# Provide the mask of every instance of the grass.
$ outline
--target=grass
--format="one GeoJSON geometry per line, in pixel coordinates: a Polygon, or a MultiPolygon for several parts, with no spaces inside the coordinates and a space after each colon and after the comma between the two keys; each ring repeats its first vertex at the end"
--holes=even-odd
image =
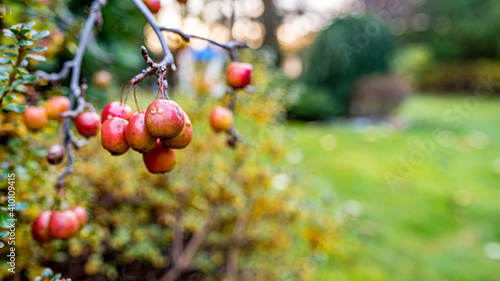
{"type": "Polygon", "coordinates": [[[296,123],[290,124],[290,130],[293,135],[292,152],[303,156],[299,164],[307,168],[313,183],[307,187],[307,198],[313,202],[324,202],[325,198],[331,199],[324,212],[333,212],[344,202],[360,202],[363,211],[345,234],[345,241],[354,245],[346,252],[332,254],[317,268],[315,280],[358,280],[362,281],[379,280],[406,281],[415,280],[499,280],[498,267],[500,256],[500,245],[487,243],[500,243],[500,100],[491,98],[480,102],[477,107],[461,108],[467,100],[463,97],[415,96],[404,105],[398,114],[402,124],[363,125],[350,122],[319,125],[296,123]],[[388,179],[396,179],[392,184],[388,179]]]}

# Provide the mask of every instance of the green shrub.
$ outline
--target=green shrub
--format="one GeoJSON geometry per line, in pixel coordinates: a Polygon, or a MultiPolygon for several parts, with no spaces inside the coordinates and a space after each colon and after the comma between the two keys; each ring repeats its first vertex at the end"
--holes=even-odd
{"type": "Polygon", "coordinates": [[[500,61],[480,60],[481,61],[458,62],[451,62],[434,65],[429,67],[418,75],[419,84],[422,89],[443,92],[460,92],[482,90],[488,90],[493,93],[500,93],[500,87],[498,81],[500,81],[500,61]]]}
{"type": "Polygon", "coordinates": [[[349,113],[352,92],[354,84],[360,77],[370,74],[389,71],[389,63],[395,47],[394,37],[386,30],[386,23],[381,21],[370,15],[366,15],[360,18],[352,17],[336,20],[333,24],[320,34],[317,40],[306,52],[304,63],[304,72],[301,79],[309,87],[313,86],[312,90],[306,91],[306,97],[301,97],[291,110],[292,116],[299,116],[306,119],[324,119],[329,116],[344,115],[349,113]],[[321,91],[315,92],[320,87],[321,91]],[[322,96],[327,94],[328,98],[322,96]]]}

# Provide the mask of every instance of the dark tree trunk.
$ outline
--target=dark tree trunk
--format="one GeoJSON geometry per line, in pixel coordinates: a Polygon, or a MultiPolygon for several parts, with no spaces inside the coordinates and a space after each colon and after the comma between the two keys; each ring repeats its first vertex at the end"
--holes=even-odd
{"type": "Polygon", "coordinates": [[[279,43],[277,39],[277,30],[282,20],[282,16],[278,14],[278,12],[274,2],[274,0],[263,0],[265,9],[263,15],[259,19],[263,24],[266,30],[263,42],[263,46],[267,46],[271,47],[276,51],[278,55],[278,59],[277,63],[279,64],[280,59],[279,52],[279,43]]]}

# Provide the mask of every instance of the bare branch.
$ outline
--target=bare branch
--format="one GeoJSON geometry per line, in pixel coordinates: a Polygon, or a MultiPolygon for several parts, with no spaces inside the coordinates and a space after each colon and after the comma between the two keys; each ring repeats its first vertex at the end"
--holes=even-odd
{"type": "Polygon", "coordinates": [[[60,72],[56,73],[48,73],[39,70],[35,72],[35,75],[46,80],[50,82],[56,82],[65,79],[69,74],[70,69],[72,69],[74,65],[74,61],[73,60],[69,61],[68,61],[63,64],[63,67],[60,72]]]}
{"type": "Polygon", "coordinates": [[[68,164],[65,170],[59,175],[58,180],[55,185],[54,187],[57,189],[62,189],[64,186],[66,178],[66,176],[73,173],[74,157],[73,149],[72,144],[71,142],[67,142],[66,145],[66,152],[68,156],[68,164]]]}
{"type": "Polygon", "coordinates": [[[231,60],[235,60],[235,50],[238,48],[245,48],[249,46],[246,42],[242,42],[234,40],[231,41],[225,44],[219,43],[210,39],[195,35],[190,35],[183,32],[177,29],[171,28],[161,27],[161,30],[170,32],[178,34],[181,38],[187,42],[190,42],[190,39],[194,38],[206,41],[213,45],[217,46],[226,50],[229,54],[231,58],[231,60]]]}
{"type": "Polygon", "coordinates": [[[177,70],[176,69],[173,56],[166,42],[161,33],[161,29],[154,16],[149,10],[145,4],[140,0],[132,0],[132,1],[144,16],[157,35],[163,50],[164,57],[159,64],[167,66],[167,65],[171,66],[173,70],[177,70]]]}
{"type": "Polygon", "coordinates": [[[172,266],[166,274],[159,279],[159,281],[172,281],[176,280],[183,271],[188,268],[196,252],[201,245],[214,221],[218,213],[218,206],[214,206],[211,211],[206,218],[203,226],[196,231],[177,260],[174,260],[172,266]]]}
{"type": "Polygon", "coordinates": [[[238,274],[237,263],[239,252],[239,248],[243,243],[245,235],[245,229],[249,221],[251,213],[254,203],[250,202],[248,207],[246,211],[239,214],[234,225],[231,244],[228,250],[227,259],[226,269],[228,278],[233,281],[238,280],[238,274]]]}
{"type": "Polygon", "coordinates": [[[182,206],[180,206],[176,209],[175,214],[175,221],[173,229],[172,250],[172,260],[176,261],[179,257],[181,254],[183,250],[184,237],[182,228],[183,214],[182,206]]]}

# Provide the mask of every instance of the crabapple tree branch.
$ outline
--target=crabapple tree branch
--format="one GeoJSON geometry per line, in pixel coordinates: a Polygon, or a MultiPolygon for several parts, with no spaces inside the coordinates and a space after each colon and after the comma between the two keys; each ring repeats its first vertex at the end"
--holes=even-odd
{"type": "Polygon", "coordinates": [[[159,40],[162,47],[164,57],[163,57],[162,61],[158,64],[166,66],[171,66],[173,70],[177,70],[176,69],[173,56],[166,42],[161,33],[161,28],[157,22],[153,14],[149,10],[145,4],[140,0],[132,0],[132,1],[144,16],[151,26],[155,32],[159,40]]]}
{"type": "Polygon", "coordinates": [[[206,38],[200,36],[187,34],[177,29],[171,28],[161,27],[161,30],[170,32],[178,34],[181,38],[187,42],[190,42],[190,39],[194,38],[206,41],[211,44],[219,47],[225,49],[229,53],[231,60],[235,60],[236,59],[235,54],[236,49],[239,48],[245,48],[249,46],[246,42],[242,42],[234,40],[231,41],[225,44],[219,43],[213,40],[206,38]]]}
{"type": "Polygon", "coordinates": [[[84,91],[87,85],[80,87],[80,78],[82,61],[89,38],[91,38],[94,25],[100,26],[102,22],[101,8],[106,4],[107,0],[95,0],[91,5],[89,14],[82,32],[79,39],[78,49],[73,60],[64,63],[62,70],[58,73],[47,73],[39,71],[35,74],[40,78],[46,79],[50,82],[55,82],[67,78],[71,69],[70,92],[69,98],[70,102],[70,109],[74,109],[60,115],[64,118],[62,122],[64,139],[63,140],[68,158],[68,164],[66,169],[61,173],[55,186],[56,190],[63,188],[65,182],[66,176],[72,173],[74,161],[73,144],[77,149],[85,143],[77,140],[70,128],[71,120],[69,117],[74,117],[85,109],[88,105],[82,94],[82,87],[84,91]]]}
{"type": "MultiPolygon", "coordinates": [[[[168,66],[175,71],[176,69],[172,53],[160,31],[165,31],[177,34],[185,41],[189,43],[192,38],[203,40],[211,44],[219,47],[227,51],[231,60],[236,61],[236,49],[249,47],[247,43],[234,40],[232,40],[224,44],[213,40],[196,35],[187,34],[177,29],[160,26],[153,15],[141,0],[132,0],[137,7],[147,20],[155,32],[160,42],[163,51],[164,57],[161,62],[155,63],[150,57],[147,50],[143,45],[141,48],[141,52],[148,66],[148,67],[132,78],[127,84],[135,85],[143,80],[148,76],[152,76],[154,75],[160,77],[160,74],[165,72],[168,66]]],[[[227,141],[229,145],[234,147],[237,142],[245,142],[233,125],[228,132],[229,136],[227,141]]],[[[236,99],[236,94],[232,88],[227,90],[231,97],[230,108],[234,114],[234,110],[236,99]]],[[[234,22],[234,11],[231,17],[231,29],[234,22]]],[[[167,81],[159,81],[159,84],[164,83],[167,81]]],[[[232,6],[234,7],[234,0],[232,6]]]]}
{"type": "Polygon", "coordinates": [[[177,29],[160,26],[153,15],[141,0],[131,0],[136,6],[146,19],[155,32],[160,42],[164,57],[159,63],[155,63],[149,56],[147,50],[143,45],[141,48],[141,52],[147,63],[148,67],[129,81],[129,83],[134,85],[142,81],[147,76],[159,75],[167,70],[169,66],[174,72],[176,68],[172,53],[167,44],[162,34],[162,31],[172,32],[178,34],[181,38],[187,42],[194,38],[206,41],[213,45],[220,47],[228,51],[231,60],[235,60],[236,49],[248,47],[248,43],[233,40],[225,44],[219,43],[210,39],[195,35],[187,34],[177,29]]]}

